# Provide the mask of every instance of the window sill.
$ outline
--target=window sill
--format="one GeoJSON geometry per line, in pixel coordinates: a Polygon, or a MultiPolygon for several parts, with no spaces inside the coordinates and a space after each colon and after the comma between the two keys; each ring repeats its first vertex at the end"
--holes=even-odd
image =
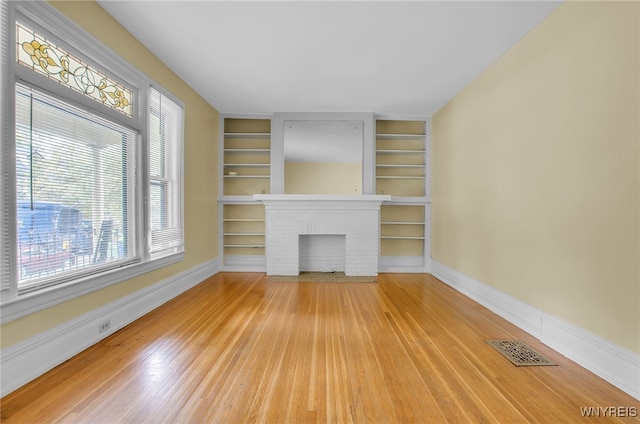
{"type": "Polygon", "coordinates": [[[4,324],[53,306],[130,279],[154,270],[162,268],[182,260],[185,252],[178,252],[164,257],[142,263],[137,263],[81,279],[64,285],[52,287],[38,291],[21,295],[2,303],[0,310],[0,324],[4,324]]]}

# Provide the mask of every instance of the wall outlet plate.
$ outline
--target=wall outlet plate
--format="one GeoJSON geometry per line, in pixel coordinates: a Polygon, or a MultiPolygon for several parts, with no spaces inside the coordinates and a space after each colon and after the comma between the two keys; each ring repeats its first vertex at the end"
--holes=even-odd
{"type": "Polygon", "coordinates": [[[98,332],[101,333],[102,333],[110,329],[111,323],[110,324],[110,319],[107,319],[99,324],[98,328],[98,332]]]}

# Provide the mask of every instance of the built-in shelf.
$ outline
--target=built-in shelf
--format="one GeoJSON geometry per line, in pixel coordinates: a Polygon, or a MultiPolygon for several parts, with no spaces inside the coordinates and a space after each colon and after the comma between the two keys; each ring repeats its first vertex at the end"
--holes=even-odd
{"type": "Polygon", "coordinates": [[[421,140],[425,138],[427,136],[424,134],[414,134],[408,133],[410,134],[402,133],[393,134],[389,133],[377,133],[376,136],[377,139],[393,139],[416,140],[421,140]]]}
{"type": "Polygon", "coordinates": [[[271,177],[268,175],[224,175],[224,178],[261,178],[268,179],[271,177]]]}
{"type": "Polygon", "coordinates": [[[225,148],[223,153],[240,154],[265,154],[270,153],[270,149],[254,148],[247,148],[243,149],[237,148],[225,148]]]}
{"type": "Polygon", "coordinates": [[[378,154],[424,154],[425,152],[424,150],[420,150],[398,149],[379,149],[375,151],[378,154]]]}
{"type": "Polygon", "coordinates": [[[268,193],[270,188],[271,158],[271,118],[253,118],[224,116],[221,121],[223,132],[222,136],[220,177],[221,185],[221,242],[223,266],[238,267],[242,269],[251,269],[251,264],[264,262],[265,243],[264,238],[264,206],[251,201],[251,196],[256,193],[268,193]],[[246,268],[243,264],[249,264],[246,268]]]}
{"type": "Polygon", "coordinates": [[[401,205],[395,204],[385,204],[381,209],[381,255],[392,257],[412,257],[416,258],[424,255],[424,247],[426,236],[425,206],[407,204],[401,205]]]}
{"type": "Polygon", "coordinates": [[[222,196],[250,196],[256,193],[268,193],[270,188],[270,172],[271,136],[270,132],[271,120],[259,118],[226,117],[222,120],[223,125],[222,174],[222,196]]]}
{"type": "Polygon", "coordinates": [[[426,197],[426,182],[427,144],[426,125],[425,121],[386,120],[380,119],[376,121],[376,194],[389,194],[393,196],[412,197],[426,197]]]}
{"type": "Polygon", "coordinates": [[[411,168],[424,169],[424,165],[422,164],[377,164],[376,167],[379,168],[411,168]]]}
{"type": "Polygon", "coordinates": [[[254,167],[269,168],[271,164],[265,163],[225,163],[224,166],[227,167],[254,167]]]}
{"type": "Polygon", "coordinates": [[[225,132],[224,135],[227,138],[270,138],[271,134],[269,133],[247,132],[225,132]]]}
{"type": "MultiPolygon", "coordinates": [[[[223,218],[223,222],[234,226],[235,231],[227,231],[223,232],[224,243],[222,248],[235,250],[246,249],[252,249],[250,250],[260,249],[259,253],[263,255],[263,250],[265,246],[264,239],[264,218],[223,218]],[[250,228],[261,228],[261,231],[251,231],[250,228]],[[254,223],[262,224],[259,227],[255,227],[254,223]]],[[[256,213],[262,205],[227,205],[225,212],[230,213],[237,213],[241,214],[248,213],[256,213]]],[[[224,253],[229,254],[229,252],[224,253]]]]}
{"type": "Polygon", "coordinates": [[[380,179],[400,179],[404,180],[409,179],[416,179],[421,180],[425,178],[424,176],[408,176],[394,175],[384,175],[382,176],[378,176],[375,178],[380,179]]]}

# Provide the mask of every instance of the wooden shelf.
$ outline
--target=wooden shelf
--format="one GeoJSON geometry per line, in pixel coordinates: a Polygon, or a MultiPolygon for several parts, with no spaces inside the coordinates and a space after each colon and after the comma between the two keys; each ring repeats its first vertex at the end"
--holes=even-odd
{"type": "Polygon", "coordinates": [[[246,148],[225,148],[223,153],[238,154],[265,154],[270,153],[270,149],[247,148],[246,148]]]}
{"type": "Polygon", "coordinates": [[[423,139],[427,136],[423,134],[395,134],[379,133],[375,135],[377,139],[395,139],[414,140],[418,140],[423,139]]]}
{"type": "Polygon", "coordinates": [[[230,132],[228,133],[224,133],[224,136],[228,138],[268,138],[272,137],[270,133],[263,133],[241,132],[230,132]]]}
{"type": "Polygon", "coordinates": [[[376,167],[379,168],[411,168],[422,169],[426,166],[423,164],[377,164],[376,167]]]}
{"type": "Polygon", "coordinates": [[[424,150],[419,150],[399,149],[377,149],[375,154],[424,154],[427,152],[424,150]]]}
{"type": "Polygon", "coordinates": [[[399,176],[395,175],[397,176],[376,176],[376,179],[423,179],[426,177],[424,176],[399,176]]]}

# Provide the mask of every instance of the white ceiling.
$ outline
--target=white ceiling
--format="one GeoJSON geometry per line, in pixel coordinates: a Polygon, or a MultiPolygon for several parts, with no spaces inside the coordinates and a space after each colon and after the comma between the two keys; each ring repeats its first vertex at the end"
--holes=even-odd
{"type": "Polygon", "coordinates": [[[322,1],[121,1],[99,0],[100,5],[213,106],[220,112],[254,114],[280,112],[372,112],[385,115],[430,116],[553,11],[561,3],[557,1],[342,1],[338,2],[322,1]]]}

